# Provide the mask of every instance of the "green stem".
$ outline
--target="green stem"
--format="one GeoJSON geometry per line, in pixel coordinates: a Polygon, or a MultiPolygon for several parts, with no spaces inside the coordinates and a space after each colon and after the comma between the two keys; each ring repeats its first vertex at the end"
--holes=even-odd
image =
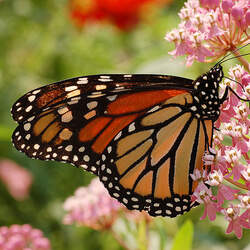
{"type": "Polygon", "coordinates": [[[145,219],[141,219],[143,220],[140,220],[138,227],[138,249],[141,250],[147,250],[148,246],[148,229],[147,224],[145,219]]]}
{"type": "Polygon", "coordinates": [[[224,177],[225,180],[238,187],[245,190],[248,190],[245,185],[241,184],[242,183],[235,182],[231,179],[226,177],[224,177]]]}

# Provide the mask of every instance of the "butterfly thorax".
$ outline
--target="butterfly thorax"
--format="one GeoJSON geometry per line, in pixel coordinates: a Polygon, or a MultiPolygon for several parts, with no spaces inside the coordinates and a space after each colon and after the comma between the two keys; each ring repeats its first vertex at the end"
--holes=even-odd
{"type": "Polygon", "coordinates": [[[197,113],[196,114],[199,118],[204,119],[213,120],[213,121],[217,120],[220,114],[220,104],[219,93],[218,88],[219,90],[219,84],[223,77],[223,73],[222,66],[218,65],[212,68],[206,73],[199,77],[193,82],[194,86],[193,96],[195,105],[197,109],[197,113]]]}

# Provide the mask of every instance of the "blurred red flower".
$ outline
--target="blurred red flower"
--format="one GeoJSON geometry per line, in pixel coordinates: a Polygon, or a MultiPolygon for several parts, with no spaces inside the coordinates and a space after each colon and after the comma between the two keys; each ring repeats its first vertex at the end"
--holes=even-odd
{"type": "Polygon", "coordinates": [[[18,165],[14,162],[6,159],[7,160],[1,160],[0,163],[0,181],[2,181],[5,185],[10,194],[12,195],[14,199],[19,200],[23,200],[28,197],[30,188],[32,183],[32,176],[30,172],[22,167],[18,165]]]}
{"type": "Polygon", "coordinates": [[[140,20],[144,14],[151,10],[153,6],[161,6],[168,3],[172,2],[172,0],[110,0],[70,0],[70,11],[71,17],[74,22],[76,26],[81,27],[88,21],[93,21],[97,22],[106,21],[112,23],[121,30],[126,31],[132,29],[140,20]]]}

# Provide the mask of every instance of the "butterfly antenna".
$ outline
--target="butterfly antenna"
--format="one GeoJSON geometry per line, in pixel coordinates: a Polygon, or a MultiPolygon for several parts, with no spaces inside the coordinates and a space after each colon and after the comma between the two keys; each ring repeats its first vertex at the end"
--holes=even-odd
{"type": "MultiPolygon", "coordinates": [[[[219,64],[223,63],[228,60],[230,59],[228,59],[224,61],[224,59],[231,55],[232,54],[236,52],[249,45],[250,43],[248,43],[236,49],[231,52],[228,53],[230,54],[225,55],[222,59],[215,64],[215,67],[219,64]]],[[[246,54],[243,54],[235,57],[229,58],[231,59],[243,56],[246,54]]]]}
{"type": "MultiPolygon", "coordinates": [[[[221,64],[229,60],[237,58],[244,56],[250,55],[250,53],[245,53],[247,54],[243,54],[229,58],[228,58],[225,60],[219,63],[221,64]]],[[[230,55],[230,54],[229,53],[229,55],[230,55]]]]}

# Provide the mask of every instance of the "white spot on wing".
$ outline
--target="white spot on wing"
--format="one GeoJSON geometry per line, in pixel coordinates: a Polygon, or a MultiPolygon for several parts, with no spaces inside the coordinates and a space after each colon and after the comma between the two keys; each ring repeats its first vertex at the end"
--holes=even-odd
{"type": "Polygon", "coordinates": [[[35,144],[34,147],[34,149],[38,150],[40,147],[40,145],[39,144],[35,144]]]}
{"type": "Polygon", "coordinates": [[[31,93],[34,95],[35,95],[41,91],[42,90],[35,90],[31,93]]]}
{"type": "Polygon", "coordinates": [[[70,112],[68,112],[63,115],[62,114],[61,121],[67,123],[71,121],[73,118],[71,110],[70,112]]]}
{"type": "Polygon", "coordinates": [[[101,75],[100,78],[107,79],[109,79],[111,77],[106,75],[101,75]]]}
{"type": "Polygon", "coordinates": [[[88,155],[84,155],[83,160],[87,162],[91,159],[90,158],[88,155]]]}
{"type": "MultiPolygon", "coordinates": [[[[96,89],[97,91],[106,89],[108,87],[105,85],[96,85],[96,89]]],[[[103,80],[110,80],[108,79],[100,79],[103,80]]]]}
{"type": "Polygon", "coordinates": [[[32,95],[28,97],[28,99],[31,103],[32,102],[35,100],[36,96],[34,95],[32,95]]]}
{"type": "Polygon", "coordinates": [[[105,82],[112,82],[114,80],[110,79],[107,79],[99,78],[98,81],[105,82]]]}
{"type": "Polygon", "coordinates": [[[27,131],[31,128],[31,124],[30,123],[26,123],[25,125],[24,123],[24,130],[27,131]]]}
{"type": "Polygon", "coordinates": [[[90,110],[96,108],[98,103],[95,101],[94,101],[87,103],[88,110],[89,108],[90,110]]]}
{"type": "Polygon", "coordinates": [[[114,101],[117,97],[117,95],[112,95],[114,96],[108,96],[107,99],[111,101],[114,101]]]}
{"type": "Polygon", "coordinates": [[[69,145],[65,147],[65,150],[69,152],[72,151],[73,147],[72,145],[69,145]]]}
{"type": "Polygon", "coordinates": [[[85,148],[84,146],[81,147],[77,150],[80,152],[84,152],[85,148]]]}
{"type": "Polygon", "coordinates": [[[133,121],[132,125],[131,123],[128,129],[129,132],[131,132],[135,130],[135,123],[133,121]]]}
{"type": "Polygon", "coordinates": [[[83,168],[85,169],[88,169],[88,166],[84,164],[79,166],[83,168]]]}
{"type": "Polygon", "coordinates": [[[68,111],[70,110],[66,107],[62,107],[64,108],[59,108],[57,112],[60,114],[63,114],[67,112],[68,111]]]}
{"type": "Polygon", "coordinates": [[[199,103],[200,100],[199,99],[197,96],[194,96],[194,99],[199,103]]]}
{"type": "Polygon", "coordinates": [[[31,104],[30,106],[29,106],[24,110],[27,112],[29,112],[32,108],[31,104]]]}
{"type": "Polygon", "coordinates": [[[35,117],[36,116],[31,116],[33,117],[30,117],[27,121],[31,122],[35,117]]]}
{"type": "Polygon", "coordinates": [[[115,136],[114,140],[116,140],[120,138],[122,134],[122,131],[121,131],[115,136]]]}
{"type": "MultiPolygon", "coordinates": [[[[82,93],[81,92],[78,88],[77,90],[77,86],[70,86],[72,87],[76,87],[76,90],[72,91],[67,94],[67,98],[76,97],[74,96],[78,96],[82,93]]],[[[65,90],[67,88],[66,86],[65,90]]]]}
{"type": "Polygon", "coordinates": [[[107,150],[109,154],[112,150],[112,147],[110,145],[107,149],[107,150]]]}
{"type": "Polygon", "coordinates": [[[77,84],[87,84],[88,82],[88,78],[86,77],[82,78],[79,78],[77,82],[77,84]]]}
{"type": "Polygon", "coordinates": [[[69,92],[70,91],[76,90],[78,87],[74,85],[73,86],[69,86],[65,87],[65,91],[69,92]]]}
{"type": "Polygon", "coordinates": [[[52,147],[48,147],[47,150],[47,152],[52,152],[52,147]]]}
{"type": "Polygon", "coordinates": [[[96,167],[92,166],[91,169],[91,171],[95,172],[96,171],[96,167]]]}
{"type": "Polygon", "coordinates": [[[155,111],[159,109],[161,107],[157,105],[157,106],[154,107],[147,112],[150,113],[155,111]]]}
{"type": "Polygon", "coordinates": [[[62,156],[62,160],[67,160],[69,157],[67,155],[63,155],[65,156],[62,156]]]}
{"type": "Polygon", "coordinates": [[[181,210],[181,207],[177,206],[176,208],[175,206],[175,210],[178,212],[182,211],[181,210]]]}

